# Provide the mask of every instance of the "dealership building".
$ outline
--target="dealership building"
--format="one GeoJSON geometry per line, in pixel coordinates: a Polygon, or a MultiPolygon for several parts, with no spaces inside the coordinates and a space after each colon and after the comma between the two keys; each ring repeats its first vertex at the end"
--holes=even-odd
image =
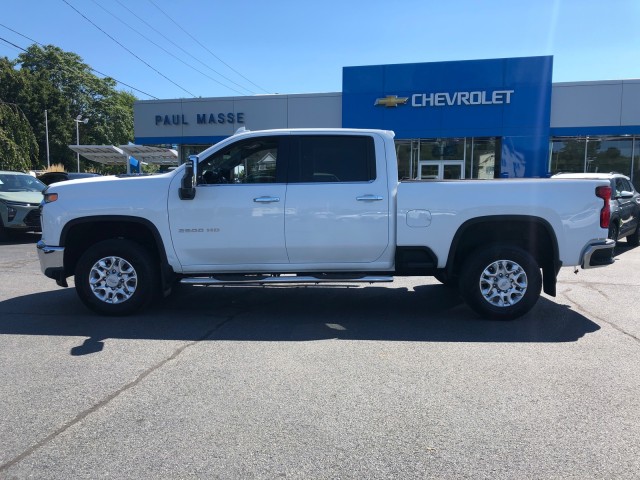
{"type": "Polygon", "coordinates": [[[343,67],[343,92],[138,101],[134,106],[135,144],[176,147],[182,160],[229,136],[242,127],[252,130],[284,128],[374,128],[394,131],[400,179],[431,178],[480,179],[489,178],[544,177],[557,172],[620,172],[630,176],[640,187],[640,80],[618,80],[562,83],[552,83],[553,56],[349,67],[343,67]]]}

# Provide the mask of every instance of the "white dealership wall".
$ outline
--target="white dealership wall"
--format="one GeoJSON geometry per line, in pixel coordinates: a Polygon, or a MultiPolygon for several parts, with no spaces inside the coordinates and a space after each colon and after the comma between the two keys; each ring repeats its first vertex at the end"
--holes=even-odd
{"type": "Polygon", "coordinates": [[[342,123],[342,93],[321,93],[315,94],[266,95],[232,97],[138,101],[134,105],[134,121],[135,143],[140,144],[166,144],[209,143],[231,135],[239,128],[243,126],[251,130],[271,129],[275,128],[340,127],[342,123]],[[208,120],[203,123],[197,123],[198,115],[208,120]],[[219,115],[223,115],[224,123],[217,122],[219,115]],[[235,120],[230,123],[229,118],[235,120]]]}
{"type": "MultiPolygon", "coordinates": [[[[552,129],[577,129],[583,127],[631,127],[640,125],[640,80],[612,80],[606,81],[555,83],[552,86],[551,115],[550,121],[552,129]]],[[[625,131],[621,128],[620,133],[632,133],[625,131]]]]}
{"type": "MultiPolygon", "coordinates": [[[[242,126],[252,130],[279,128],[329,128],[342,126],[342,92],[327,93],[278,95],[137,101],[134,105],[134,121],[135,141],[139,144],[209,144],[231,135],[242,126]],[[243,113],[243,122],[197,124],[196,115],[223,115],[243,113]],[[157,115],[162,117],[180,115],[178,125],[155,124],[157,115]],[[182,123],[183,115],[186,124],[182,123]]],[[[552,89],[550,125],[552,135],[584,135],[606,133],[611,135],[640,134],[640,80],[612,80],[606,81],[554,83],[552,89]]]]}

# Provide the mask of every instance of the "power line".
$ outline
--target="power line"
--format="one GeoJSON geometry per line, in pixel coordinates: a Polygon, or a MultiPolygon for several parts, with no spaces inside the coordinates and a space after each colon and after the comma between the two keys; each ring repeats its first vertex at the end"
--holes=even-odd
{"type": "Polygon", "coordinates": [[[152,66],[147,62],[134,53],[97,25],[87,17],[78,10],[66,0],[61,0],[66,4],[75,11],[87,21],[128,52],[133,56],[167,80],[182,90],[195,98],[197,96],[192,93],[174,81],[152,66]]]}
{"type": "MultiPolygon", "coordinates": [[[[104,77],[107,77],[112,79],[116,82],[129,88],[145,95],[153,99],[158,100],[159,98],[147,93],[128,84],[124,82],[120,81],[109,75],[103,73],[89,66],[90,70],[104,77]]],[[[0,26],[4,27],[5,29],[9,30],[39,46],[44,47],[43,44],[13,29],[2,24],[0,26]]],[[[0,41],[1,40],[7,43],[24,52],[27,52],[27,50],[12,43],[5,39],[0,37],[0,41]]]]}
{"type": "Polygon", "coordinates": [[[143,23],[167,41],[183,52],[187,55],[201,64],[205,67],[226,80],[243,89],[248,91],[253,94],[255,94],[255,92],[245,86],[241,85],[214,69],[209,65],[196,57],[183,48],[179,45],[174,42],[163,33],[134,12],[119,0],[115,0],[121,7],[125,9],[143,23]]]}
{"type": "MultiPolygon", "coordinates": [[[[179,61],[188,67],[201,74],[220,85],[241,95],[246,95],[240,91],[228,86],[191,65],[185,61],[141,33],[111,12],[101,5],[94,0],[92,0],[97,6],[134,32],[166,53],[167,54],[179,61]]],[[[239,86],[241,88],[245,88],[240,85],[239,86]]]]}
{"type": "MultiPolygon", "coordinates": [[[[10,45],[18,49],[26,52],[26,50],[11,42],[1,37],[0,36],[0,40],[1,40],[10,45]]],[[[3,25],[1,25],[0,23],[1,26],[5,26],[3,25]]]]}
{"type": "Polygon", "coordinates": [[[268,94],[269,92],[260,86],[250,80],[243,75],[225,62],[203,44],[189,32],[180,25],[171,17],[153,2],[153,0],[147,0],[153,5],[179,28],[204,49],[208,52],[219,61],[241,77],[250,83],[264,92],[268,94]]]}

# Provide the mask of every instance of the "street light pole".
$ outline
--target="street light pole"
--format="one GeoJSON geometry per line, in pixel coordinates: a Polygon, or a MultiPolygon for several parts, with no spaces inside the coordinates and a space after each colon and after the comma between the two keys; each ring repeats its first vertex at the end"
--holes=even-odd
{"type": "MultiPolygon", "coordinates": [[[[79,145],[79,124],[82,123],[87,124],[88,122],[88,118],[82,119],[82,114],[78,115],[74,121],[76,123],[76,127],[77,141],[76,145],[79,145]]],[[[80,156],[78,151],[77,154],[77,171],[80,172],[80,156]]]]}
{"type": "Polygon", "coordinates": [[[45,114],[45,120],[46,138],[46,142],[47,162],[47,169],[51,168],[50,167],[50,161],[49,142],[48,121],[47,109],[46,108],[44,112],[45,114]]]}

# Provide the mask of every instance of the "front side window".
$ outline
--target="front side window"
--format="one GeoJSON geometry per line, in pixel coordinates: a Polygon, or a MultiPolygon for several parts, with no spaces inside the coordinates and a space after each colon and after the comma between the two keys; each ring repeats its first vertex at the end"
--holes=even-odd
{"type": "Polygon", "coordinates": [[[629,181],[628,181],[624,178],[619,177],[615,179],[615,188],[614,197],[619,197],[621,196],[623,191],[629,192],[633,192],[633,188],[630,183],[629,181]]]}
{"type": "Polygon", "coordinates": [[[256,138],[240,141],[226,147],[199,163],[198,172],[198,184],[236,184],[259,183],[275,183],[279,146],[279,139],[275,137],[256,137],[256,138]]]}
{"type": "Polygon", "coordinates": [[[375,180],[376,176],[375,161],[375,152],[373,138],[368,136],[322,135],[292,136],[291,156],[289,178],[289,183],[309,183],[366,182],[375,180]]]}
{"type": "Polygon", "coordinates": [[[634,192],[634,188],[632,184],[629,180],[625,179],[623,179],[623,187],[625,191],[634,192]]]}

